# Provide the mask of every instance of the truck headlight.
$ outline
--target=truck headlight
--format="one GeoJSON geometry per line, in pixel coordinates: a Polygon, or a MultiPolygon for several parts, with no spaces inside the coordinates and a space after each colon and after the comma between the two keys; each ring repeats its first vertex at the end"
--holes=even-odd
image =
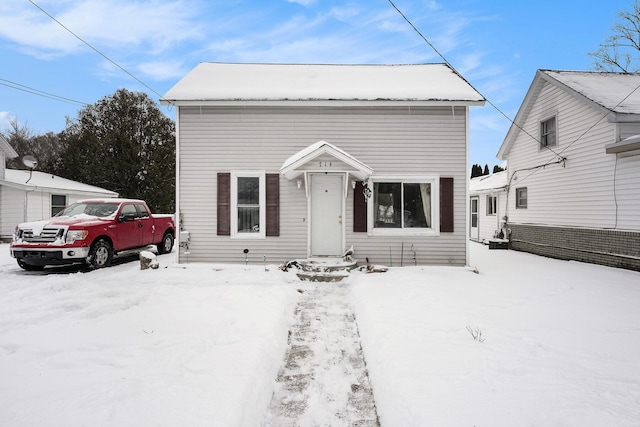
{"type": "Polygon", "coordinates": [[[72,243],[77,240],[84,240],[88,235],[88,230],[71,230],[67,232],[66,239],[66,243],[72,243]]]}

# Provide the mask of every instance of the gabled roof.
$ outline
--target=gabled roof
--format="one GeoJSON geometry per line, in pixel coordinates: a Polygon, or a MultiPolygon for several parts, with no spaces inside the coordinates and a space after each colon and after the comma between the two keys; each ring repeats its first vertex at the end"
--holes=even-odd
{"type": "Polygon", "coordinates": [[[348,172],[357,178],[363,180],[369,177],[374,172],[371,168],[344,151],[325,141],[320,141],[311,145],[288,158],[283,164],[279,172],[288,179],[293,179],[304,173],[308,164],[314,160],[326,155],[350,169],[344,171],[348,172]]]}
{"type": "Polygon", "coordinates": [[[13,149],[6,138],[1,134],[0,135],[0,150],[4,152],[6,157],[10,159],[12,159],[18,157],[18,153],[13,149]]]}
{"type": "Polygon", "coordinates": [[[5,169],[5,179],[0,181],[0,185],[5,185],[16,188],[23,189],[32,189],[36,188],[40,190],[53,191],[59,191],[68,194],[90,194],[95,196],[102,195],[109,198],[118,196],[118,193],[98,187],[63,178],[52,174],[36,171],[5,169]]]}
{"type": "Polygon", "coordinates": [[[640,122],[640,74],[634,73],[592,72],[576,71],[538,70],[514,120],[517,125],[512,124],[496,156],[501,159],[505,159],[520,130],[518,126],[523,126],[532,107],[545,83],[554,85],[606,115],[609,122],[640,122]]]}
{"type": "Polygon", "coordinates": [[[162,104],[187,105],[199,105],[235,101],[286,102],[319,101],[380,101],[448,102],[464,105],[483,105],[485,100],[467,81],[445,64],[377,65],[272,64],[205,63],[198,65],[167,92],[161,100],[162,104]]]}

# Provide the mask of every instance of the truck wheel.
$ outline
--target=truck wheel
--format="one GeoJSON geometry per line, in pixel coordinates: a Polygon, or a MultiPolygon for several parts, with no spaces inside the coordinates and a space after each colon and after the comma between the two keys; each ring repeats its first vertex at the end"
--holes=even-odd
{"type": "Polygon", "coordinates": [[[18,266],[27,271],[40,271],[44,270],[44,266],[31,265],[26,263],[21,259],[17,259],[18,266]]]}
{"type": "Polygon", "coordinates": [[[170,232],[166,232],[163,236],[162,240],[160,244],[156,245],[158,254],[161,254],[170,253],[173,247],[174,242],[174,238],[173,236],[170,232]]]}
{"type": "Polygon", "coordinates": [[[94,243],[90,251],[89,256],[89,267],[92,269],[107,267],[109,266],[112,260],[113,256],[113,249],[110,243],[103,239],[101,239],[94,243]]]}

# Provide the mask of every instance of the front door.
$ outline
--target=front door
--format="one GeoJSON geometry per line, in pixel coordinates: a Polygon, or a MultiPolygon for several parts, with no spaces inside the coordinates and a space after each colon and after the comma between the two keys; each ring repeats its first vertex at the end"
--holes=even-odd
{"type": "Polygon", "coordinates": [[[471,197],[470,202],[470,238],[473,240],[479,240],[479,197],[471,197]]]}
{"type": "Polygon", "coordinates": [[[341,256],[344,250],[343,239],[343,218],[344,186],[342,174],[311,174],[310,179],[310,256],[341,256]]]}

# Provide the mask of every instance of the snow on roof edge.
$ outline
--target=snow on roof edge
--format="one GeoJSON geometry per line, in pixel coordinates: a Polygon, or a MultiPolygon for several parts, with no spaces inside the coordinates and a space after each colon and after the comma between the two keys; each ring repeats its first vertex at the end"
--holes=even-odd
{"type": "Polygon", "coordinates": [[[473,86],[448,65],[443,63],[416,64],[305,64],[201,62],[181,79],[162,97],[164,103],[187,101],[195,102],[216,101],[380,101],[388,100],[401,101],[454,101],[470,103],[484,103],[485,99],[473,86]]]}

